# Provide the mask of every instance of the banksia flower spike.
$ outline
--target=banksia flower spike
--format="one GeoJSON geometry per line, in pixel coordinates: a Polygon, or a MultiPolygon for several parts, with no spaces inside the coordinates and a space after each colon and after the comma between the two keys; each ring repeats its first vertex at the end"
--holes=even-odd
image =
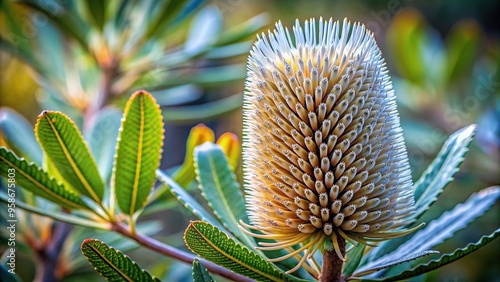
{"type": "Polygon", "coordinates": [[[414,202],[410,169],[397,110],[394,92],[384,60],[371,32],[361,24],[320,20],[317,26],[313,18],[302,27],[297,20],[292,34],[278,22],[273,33],[259,37],[252,50],[248,62],[248,74],[244,99],[244,125],[243,154],[246,197],[251,225],[241,222],[243,229],[254,237],[276,240],[272,243],[260,243],[260,250],[286,249],[291,253],[271,261],[277,261],[292,257],[299,257],[299,264],[290,273],[302,266],[313,274],[318,272],[312,257],[315,252],[332,246],[339,259],[345,260],[345,240],[367,244],[400,236],[413,231],[401,229],[413,211],[414,202]]]}

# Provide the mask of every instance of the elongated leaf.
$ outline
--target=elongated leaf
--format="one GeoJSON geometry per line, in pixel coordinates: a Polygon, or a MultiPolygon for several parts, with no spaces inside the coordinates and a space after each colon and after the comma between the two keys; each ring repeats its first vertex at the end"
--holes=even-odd
{"type": "Polygon", "coordinates": [[[229,166],[227,159],[219,146],[212,143],[206,143],[195,148],[194,154],[195,158],[195,168],[200,189],[204,198],[205,198],[219,220],[227,229],[248,246],[252,246],[256,243],[239,229],[238,225],[239,219],[248,222],[248,218],[246,212],[244,198],[238,183],[229,166]]]}
{"type": "Polygon", "coordinates": [[[259,256],[244,246],[237,243],[215,227],[208,223],[197,221],[192,221],[185,232],[184,237],[187,246],[195,253],[206,259],[242,275],[249,277],[258,281],[284,281],[284,273],[263,258],[259,256]]]}
{"type": "Polygon", "coordinates": [[[23,157],[40,165],[42,162],[42,151],[38,143],[33,132],[33,126],[25,118],[15,111],[8,108],[0,108],[0,135],[6,142],[9,148],[13,150],[17,155],[23,157]]]}
{"type": "Polygon", "coordinates": [[[88,0],[90,1],[85,1],[86,3],[87,8],[92,17],[92,18],[99,30],[103,30],[105,18],[106,10],[106,1],[92,0],[88,0]]]}
{"type": "Polygon", "coordinates": [[[144,270],[127,256],[118,251],[113,248],[108,246],[103,242],[93,239],[86,239],[81,246],[81,250],[95,270],[109,281],[161,281],[144,270]]]}
{"type": "Polygon", "coordinates": [[[447,184],[453,179],[453,175],[458,171],[458,166],[462,163],[465,154],[468,150],[469,145],[475,132],[475,125],[470,125],[456,132],[450,136],[435,159],[423,174],[419,180],[414,184],[415,208],[415,212],[413,216],[414,220],[418,219],[437,199],[447,184]]]}
{"type": "Polygon", "coordinates": [[[346,276],[350,276],[356,269],[359,265],[361,261],[362,256],[363,256],[366,245],[359,243],[359,244],[355,246],[353,250],[351,250],[348,254],[348,258],[347,262],[343,265],[343,268],[342,273],[346,276]]]}
{"type": "Polygon", "coordinates": [[[427,226],[419,231],[410,239],[401,245],[396,250],[369,263],[360,268],[357,272],[362,272],[377,265],[381,265],[407,255],[421,252],[434,247],[453,235],[457,231],[461,229],[476,218],[488,210],[500,196],[500,187],[496,186],[485,189],[471,196],[465,203],[457,205],[455,208],[442,214],[439,218],[433,221],[427,226]]]}
{"type": "Polygon", "coordinates": [[[92,129],[86,137],[91,151],[96,160],[100,172],[106,184],[108,182],[111,176],[117,139],[121,122],[122,112],[114,108],[104,108],[99,112],[95,118],[95,123],[92,127],[92,129]]]}
{"type": "Polygon", "coordinates": [[[200,219],[218,227],[220,229],[224,230],[224,227],[207,211],[187,192],[170,178],[169,176],[162,171],[158,169],[156,173],[157,178],[163,185],[167,186],[170,191],[174,197],[190,211],[196,216],[200,219]]]}
{"type": "Polygon", "coordinates": [[[36,195],[43,197],[55,203],[67,208],[74,209],[90,209],[83,201],[78,194],[62,185],[59,184],[44,171],[34,163],[28,163],[26,160],[19,158],[12,152],[3,147],[0,147],[0,174],[6,178],[14,180],[16,182],[8,182],[8,184],[17,184],[36,195]]]}
{"type": "Polygon", "coordinates": [[[195,258],[193,261],[193,270],[192,274],[193,278],[193,282],[212,282],[214,281],[205,267],[199,260],[195,258]]]}
{"type": "Polygon", "coordinates": [[[424,251],[412,254],[384,263],[377,265],[375,265],[367,269],[368,268],[363,268],[363,270],[357,270],[359,271],[354,274],[355,277],[359,277],[384,269],[400,264],[406,262],[414,260],[430,254],[435,254],[440,252],[432,250],[426,250],[428,251],[424,251]]]}
{"type": "Polygon", "coordinates": [[[406,270],[399,274],[394,276],[381,279],[363,279],[360,281],[367,282],[385,281],[384,282],[398,281],[409,278],[424,274],[460,259],[468,254],[472,253],[488,244],[500,236],[500,229],[497,229],[496,231],[489,235],[483,237],[477,242],[473,244],[472,243],[463,248],[456,250],[452,253],[442,255],[440,258],[436,259],[424,264],[421,264],[410,270],[406,270]]]}
{"type": "Polygon", "coordinates": [[[100,203],[104,194],[104,184],[101,178],[94,160],[88,148],[75,124],[65,115],[59,112],[48,111],[44,111],[39,115],[35,130],[36,136],[44,151],[47,156],[58,170],[62,177],[76,189],[80,193],[94,200],[95,202],[100,203]]]}
{"type": "Polygon", "coordinates": [[[132,215],[143,207],[152,188],[155,180],[155,171],[159,167],[162,150],[163,140],[163,124],[160,110],[153,97],[147,91],[138,91],[132,95],[127,104],[125,109],[119,136],[114,168],[114,189],[119,207],[125,214],[132,215]]]}
{"type": "MultiPolygon", "coordinates": [[[[75,225],[92,228],[94,229],[111,230],[110,224],[87,219],[58,211],[53,211],[46,209],[39,208],[20,201],[16,200],[16,207],[35,214],[47,217],[54,219],[58,221],[69,223],[75,225]]],[[[9,203],[9,197],[5,194],[0,192],[0,201],[5,203],[9,203]]]]}

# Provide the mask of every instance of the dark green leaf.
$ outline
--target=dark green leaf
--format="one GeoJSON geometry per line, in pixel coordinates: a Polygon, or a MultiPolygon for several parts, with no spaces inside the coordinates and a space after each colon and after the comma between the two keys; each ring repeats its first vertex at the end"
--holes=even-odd
{"type": "Polygon", "coordinates": [[[237,243],[215,227],[206,222],[192,221],[185,232],[184,237],[187,246],[195,253],[206,259],[242,275],[249,277],[258,281],[284,281],[284,273],[278,269],[269,262],[244,246],[237,243]]]}
{"type": "Polygon", "coordinates": [[[100,203],[104,194],[104,184],[101,178],[95,162],[87,146],[82,137],[80,132],[73,122],[65,115],[59,112],[49,111],[44,111],[39,115],[35,130],[36,136],[46,155],[57,169],[62,177],[71,184],[74,189],[98,203],[100,203]]]}
{"type": "Polygon", "coordinates": [[[161,281],[144,270],[127,256],[118,251],[113,248],[108,246],[103,242],[93,239],[86,239],[81,246],[81,250],[95,270],[109,281],[161,281]]]}
{"type": "Polygon", "coordinates": [[[193,282],[212,282],[214,281],[205,267],[199,260],[195,258],[193,261],[193,265],[192,272],[193,282]]]}
{"type": "Polygon", "coordinates": [[[10,272],[11,271],[15,271],[15,262],[13,267],[8,266],[8,269],[6,265],[7,264],[7,265],[11,262],[7,261],[7,262],[6,264],[2,263],[0,266],[0,280],[6,282],[19,282],[21,281],[18,276],[14,273],[10,272]]]}
{"type": "Polygon", "coordinates": [[[356,269],[359,265],[363,256],[366,245],[359,243],[348,253],[348,258],[347,262],[343,265],[343,269],[342,272],[344,276],[350,276],[356,269]]]}
{"type": "Polygon", "coordinates": [[[206,143],[195,148],[194,154],[195,162],[195,168],[200,189],[203,196],[207,201],[214,213],[227,229],[248,246],[252,246],[256,243],[238,228],[239,219],[248,222],[243,194],[240,189],[239,184],[236,180],[232,172],[225,155],[218,145],[211,143],[206,143]]]}
{"type": "Polygon", "coordinates": [[[415,208],[415,212],[413,216],[414,220],[418,219],[436,200],[448,183],[453,179],[453,175],[458,171],[458,166],[462,163],[465,154],[468,150],[469,145],[475,132],[475,125],[470,125],[456,132],[450,136],[435,159],[423,174],[419,180],[414,184],[415,208]]]}
{"type": "Polygon", "coordinates": [[[105,20],[106,8],[106,1],[96,0],[88,0],[86,1],[85,2],[88,10],[92,16],[92,18],[99,30],[103,30],[105,20]]]}
{"type": "Polygon", "coordinates": [[[18,158],[15,154],[3,147],[0,147],[0,173],[7,179],[12,179],[16,181],[11,183],[17,184],[36,195],[43,197],[55,203],[67,208],[74,209],[90,209],[82,200],[78,194],[62,185],[59,184],[44,171],[34,163],[29,163],[23,159],[18,158]]]}
{"type": "Polygon", "coordinates": [[[453,262],[460,259],[465,256],[483,247],[500,236],[500,229],[497,229],[496,231],[489,235],[483,237],[477,242],[473,244],[470,244],[463,248],[455,250],[452,254],[443,254],[440,258],[436,259],[424,264],[421,264],[410,270],[407,270],[399,274],[394,276],[381,279],[361,279],[361,281],[366,282],[372,282],[385,281],[383,282],[399,281],[420,275],[431,271],[453,262]]]}
{"type": "Polygon", "coordinates": [[[128,215],[132,215],[143,207],[146,202],[155,181],[155,171],[159,167],[162,150],[163,140],[163,124],[160,110],[153,97],[147,91],[138,91],[132,95],[125,108],[117,146],[114,168],[114,188],[116,199],[121,210],[128,215]]]}

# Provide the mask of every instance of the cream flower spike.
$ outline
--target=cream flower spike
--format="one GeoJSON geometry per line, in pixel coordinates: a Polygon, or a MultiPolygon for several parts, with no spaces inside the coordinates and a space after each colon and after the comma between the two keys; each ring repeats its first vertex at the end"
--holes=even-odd
{"type": "Polygon", "coordinates": [[[312,19],[303,25],[297,20],[293,28],[293,35],[278,21],[275,31],[260,36],[250,52],[243,111],[243,154],[246,201],[251,225],[241,222],[243,231],[255,237],[275,240],[275,243],[261,243],[259,249],[264,250],[287,249],[290,254],[270,261],[277,261],[291,257],[299,257],[299,264],[290,273],[303,266],[311,272],[314,267],[310,262],[312,255],[325,244],[333,244],[338,257],[345,260],[337,242],[338,237],[356,243],[368,244],[404,235],[414,230],[400,229],[414,210],[411,174],[393,89],[385,62],[371,32],[363,24],[320,19],[318,24],[312,19]],[[260,231],[255,234],[251,229],[260,231]]]}

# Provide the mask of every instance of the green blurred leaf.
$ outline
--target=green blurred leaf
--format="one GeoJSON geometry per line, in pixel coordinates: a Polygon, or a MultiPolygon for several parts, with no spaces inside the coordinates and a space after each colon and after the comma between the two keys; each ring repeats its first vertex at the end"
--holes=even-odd
{"type": "Polygon", "coordinates": [[[195,258],[193,261],[193,265],[192,272],[193,282],[212,282],[214,281],[205,267],[199,260],[195,258]]]}
{"type": "MultiPolygon", "coordinates": [[[[4,262],[1,264],[0,265],[0,280],[6,282],[19,282],[21,281],[18,276],[14,273],[9,272],[12,268],[7,269],[7,267],[4,262]]],[[[15,267],[14,268],[15,270],[15,267]]]]}
{"type": "Polygon", "coordinates": [[[222,16],[219,10],[214,5],[208,5],[199,11],[194,17],[185,42],[184,43],[184,51],[188,54],[196,54],[209,48],[216,42],[220,33],[222,25],[222,16]]]}
{"type": "Polygon", "coordinates": [[[403,272],[397,275],[385,278],[377,279],[361,279],[361,281],[366,282],[372,282],[385,281],[383,282],[399,281],[424,274],[460,259],[468,254],[472,253],[488,244],[500,236],[500,229],[497,229],[496,231],[489,235],[483,237],[477,242],[473,244],[472,243],[463,248],[455,250],[453,253],[444,254],[439,258],[431,261],[424,264],[421,264],[410,270],[403,271],[403,272]]]}
{"type": "Polygon", "coordinates": [[[0,173],[7,179],[14,179],[16,184],[17,184],[36,195],[43,197],[57,204],[70,209],[86,209],[91,210],[82,200],[78,194],[62,185],[60,185],[37,165],[33,163],[29,163],[23,159],[18,158],[15,154],[3,147],[0,147],[0,173]],[[14,175],[13,178],[8,175],[14,175]]]}
{"type": "Polygon", "coordinates": [[[241,108],[242,102],[242,98],[241,94],[237,94],[216,101],[198,105],[169,108],[163,112],[166,121],[173,123],[187,123],[206,122],[241,108]]]}
{"type": "Polygon", "coordinates": [[[153,97],[147,91],[138,91],[132,95],[125,108],[117,146],[114,169],[114,190],[117,201],[120,208],[123,212],[131,216],[143,207],[146,202],[155,181],[155,171],[159,167],[162,150],[163,140],[163,124],[160,110],[153,97]]]}
{"type": "Polygon", "coordinates": [[[95,270],[109,281],[161,281],[144,270],[127,256],[112,247],[107,246],[105,243],[94,239],[86,239],[81,246],[81,250],[95,270]]]}
{"type": "Polygon", "coordinates": [[[98,29],[102,31],[104,27],[106,11],[106,7],[107,1],[95,0],[87,0],[86,2],[85,0],[86,6],[91,15],[94,22],[98,29]]]}
{"type": "Polygon", "coordinates": [[[256,254],[244,246],[237,243],[215,227],[206,222],[192,221],[184,233],[184,239],[188,247],[195,253],[206,259],[242,275],[249,277],[258,281],[283,281],[285,277],[283,272],[278,269],[269,262],[256,254]]]}
{"type": "Polygon", "coordinates": [[[444,213],[438,218],[429,223],[429,225],[419,231],[410,239],[403,243],[394,251],[386,255],[380,256],[370,256],[376,258],[358,270],[360,273],[377,265],[381,265],[405,256],[411,254],[419,253],[430,249],[439,244],[467,225],[476,218],[486,212],[496,201],[500,196],[500,186],[485,189],[470,196],[466,202],[459,204],[451,210],[444,213]]]}
{"type": "Polygon", "coordinates": [[[89,133],[87,134],[86,139],[93,155],[96,160],[101,175],[105,183],[109,183],[112,172],[114,157],[119,129],[121,124],[122,112],[117,109],[110,107],[102,109],[98,112],[94,119],[95,121],[89,133]]]}
{"type": "Polygon", "coordinates": [[[6,108],[0,108],[0,136],[7,144],[9,148],[14,151],[17,155],[32,161],[37,164],[42,164],[42,151],[37,141],[33,132],[33,126],[22,116],[13,110],[6,108]]]}
{"type": "Polygon", "coordinates": [[[453,179],[453,175],[458,171],[458,167],[464,159],[464,155],[468,151],[468,147],[475,133],[476,125],[471,125],[457,131],[449,137],[434,160],[420,178],[414,185],[415,207],[412,223],[425,213],[428,209],[437,199],[448,183],[453,179]]]}
{"type": "Polygon", "coordinates": [[[356,269],[359,265],[363,256],[366,245],[359,243],[348,253],[348,259],[346,263],[344,263],[342,272],[345,277],[350,276],[356,269]]]}
{"type": "Polygon", "coordinates": [[[73,122],[65,115],[59,112],[49,111],[44,111],[39,115],[35,130],[36,136],[46,155],[50,159],[61,175],[74,189],[98,203],[100,203],[104,194],[104,184],[101,178],[95,162],[87,146],[82,137],[80,132],[73,122]]]}
{"type": "Polygon", "coordinates": [[[249,222],[246,212],[244,198],[239,186],[223,152],[218,145],[211,143],[206,143],[195,148],[194,153],[197,178],[202,195],[207,201],[214,213],[227,229],[247,246],[254,246],[255,242],[239,229],[238,225],[239,219],[245,222],[249,222]]]}

